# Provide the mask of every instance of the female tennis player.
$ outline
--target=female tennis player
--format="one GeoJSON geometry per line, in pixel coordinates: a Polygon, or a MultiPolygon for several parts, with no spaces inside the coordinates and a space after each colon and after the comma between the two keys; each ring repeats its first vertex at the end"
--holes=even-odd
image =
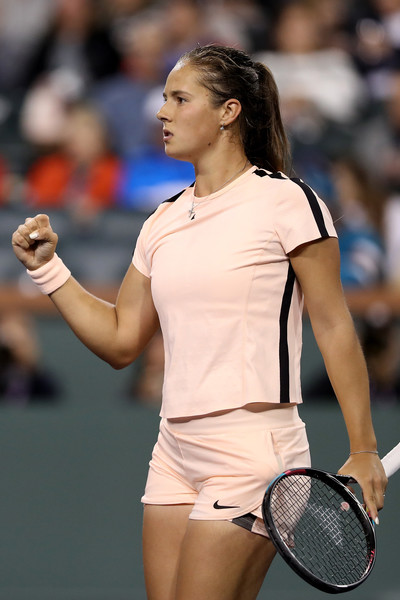
{"type": "Polygon", "coordinates": [[[147,592],[149,600],[252,600],[256,597],[275,552],[263,526],[261,506],[267,484],[285,468],[310,465],[306,428],[299,416],[302,307],[305,298],[313,329],[341,408],[349,436],[350,456],[339,472],[353,476],[361,485],[365,503],[376,521],[387,482],[379,457],[370,411],[366,365],[342,291],[339,274],[339,253],[336,233],[327,207],[303,181],[287,177],[288,145],[282,124],[276,86],[270,71],[239,50],[217,46],[199,47],[182,56],[167,78],[162,106],[157,115],[162,124],[166,155],[195,165],[196,183],[160,205],[145,222],[115,305],[102,301],[84,290],[55,253],[57,238],[45,214],[27,219],[13,235],[14,252],[43,292],[47,293],[71,328],[88,348],[118,369],[134,361],[161,325],[165,349],[165,376],[159,438],[153,451],[144,497],[143,551],[147,592]]]}

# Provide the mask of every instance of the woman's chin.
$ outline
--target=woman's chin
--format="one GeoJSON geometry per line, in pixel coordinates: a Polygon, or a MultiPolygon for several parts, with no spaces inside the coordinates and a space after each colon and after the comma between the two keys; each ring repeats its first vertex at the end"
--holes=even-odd
{"type": "Polygon", "coordinates": [[[190,158],[186,153],[175,150],[169,146],[165,144],[165,154],[170,158],[182,161],[191,162],[190,158]]]}

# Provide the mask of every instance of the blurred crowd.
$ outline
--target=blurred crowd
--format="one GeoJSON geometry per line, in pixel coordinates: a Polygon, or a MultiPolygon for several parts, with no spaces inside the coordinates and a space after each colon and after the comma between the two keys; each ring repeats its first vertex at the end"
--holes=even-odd
{"type": "MultiPolygon", "coordinates": [[[[127,266],[141,222],[161,202],[193,181],[192,165],[165,157],[160,126],[155,115],[162,102],[162,91],[167,74],[182,53],[198,44],[217,43],[241,47],[272,70],[280,91],[283,115],[293,152],[293,174],[302,178],[324,199],[333,214],[339,235],[343,284],[346,289],[366,289],[382,284],[400,287],[400,0],[0,0],[0,250],[9,241],[12,220],[37,212],[51,212],[64,233],[65,258],[73,273],[92,282],[117,284],[127,266]]],[[[393,332],[397,325],[391,315],[366,317],[365,334],[369,342],[372,334],[389,343],[388,327],[393,332]]],[[[11,281],[19,276],[17,261],[0,251],[0,281],[11,281]]]]}
{"type": "Polygon", "coordinates": [[[0,316],[0,406],[14,406],[23,407],[34,404],[53,403],[58,401],[62,395],[62,387],[60,381],[48,368],[43,365],[39,341],[34,320],[29,314],[19,311],[10,311],[0,316]]]}

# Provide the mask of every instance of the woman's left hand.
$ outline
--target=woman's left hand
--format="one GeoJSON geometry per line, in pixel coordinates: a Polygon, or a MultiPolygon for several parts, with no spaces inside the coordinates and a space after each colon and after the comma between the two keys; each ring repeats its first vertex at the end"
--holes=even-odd
{"type": "Polygon", "coordinates": [[[363,497],[367,512],[377,525],[379,524],[378,511],[382,509],[384,505],[385,490],[387,486],[388,480],[378,455],[371,453],[362,453],[358,454],[352,454],[338,472],[339,474],[351,476],[361,486],[363,497]]]}

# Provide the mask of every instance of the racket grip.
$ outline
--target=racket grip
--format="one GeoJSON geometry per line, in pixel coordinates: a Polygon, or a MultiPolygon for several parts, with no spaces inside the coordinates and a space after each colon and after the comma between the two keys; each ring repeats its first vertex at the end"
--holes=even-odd
{"type": "Polygon", "coordinates": [[[400,441],[390,452],[383,457],[381,461],[385,471],[386,475],[388,478],[392,475],[398,470],[400,469],[400,441]]]}
{"type": "Polygon", "coordinates": [[[358,482],[357,481],[351,477],[347,475],[334,474],[332,475],[344,485],[347,486],[350,484],[354,484],[358,482]]]}

